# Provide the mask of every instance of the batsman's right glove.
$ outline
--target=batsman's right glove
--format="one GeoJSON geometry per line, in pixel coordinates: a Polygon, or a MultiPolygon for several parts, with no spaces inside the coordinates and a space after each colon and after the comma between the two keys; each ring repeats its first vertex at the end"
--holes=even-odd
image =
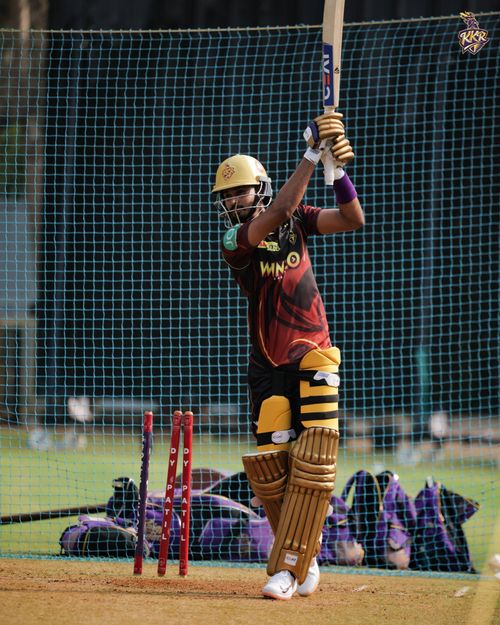
{"type": "Polygon", "coordinates": [[[336,165],[344,167],[352,160],[354,159],[354,153],[349,141],[344,135],[339,135],[334,141],[330,149],[332,155],[336,164],[336,165]]]}
{"type": "Polygon", "coordinates": [[[354,153],[348,139],[343,135],[341,135],[321,153],[321,158],[324,167],[325,185],[332,185],[334,181],[340,179],[344,174],[344,168],[354,157],[354,153]]]}

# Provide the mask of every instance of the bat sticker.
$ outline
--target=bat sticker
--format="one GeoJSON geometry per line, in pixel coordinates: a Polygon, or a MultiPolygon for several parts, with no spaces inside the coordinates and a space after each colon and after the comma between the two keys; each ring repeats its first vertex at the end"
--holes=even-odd
{"type": "Polygon", "coordinates": [[[333,64],[333,47],[331,44],[323,43],[323,96],[324,106],[334,106],[333,78],[334,69],[333,64]]]}

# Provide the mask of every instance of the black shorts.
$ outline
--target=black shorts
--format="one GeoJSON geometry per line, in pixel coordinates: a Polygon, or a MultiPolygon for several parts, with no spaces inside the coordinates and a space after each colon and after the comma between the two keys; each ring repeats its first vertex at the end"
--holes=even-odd
{"type": "Polygon", "coordinates": [[[300,394],[299,363],[274,367],[261,355],[251,353],[248,369],[248,389],[251,408],[251,431],[256,437],[257,426],[262,402],[273,395],[284,396],[289,400],[292,414],[292,427],[298,435],[303,429],[300,418],[300,394]]]}

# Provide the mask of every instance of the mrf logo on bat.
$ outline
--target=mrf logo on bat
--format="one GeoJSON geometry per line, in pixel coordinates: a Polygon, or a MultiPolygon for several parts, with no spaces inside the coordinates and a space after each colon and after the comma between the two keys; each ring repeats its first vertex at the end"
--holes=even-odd
{"type": "Polygon", "coordinates": [[[462,49],[462,54],[467,52],[475,56],[488,42],[488,31],[481,29],[473,13],[467,11],[460,13],[460,16],[467,26],[467,28],[459,32],[458,35],[459,42],[462,49]]]}
{"type": "Polygon", "coordinates": [[[333,57],[333,47],[331,44],[323,43],[323,73],[324,105],[327,106],[334,106],[333,73],[339,73],[340,69],[338,67],[334,68],[333,57]]]}

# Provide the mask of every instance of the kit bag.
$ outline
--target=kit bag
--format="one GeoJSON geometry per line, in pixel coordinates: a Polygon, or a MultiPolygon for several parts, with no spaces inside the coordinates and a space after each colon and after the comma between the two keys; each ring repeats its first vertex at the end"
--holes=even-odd
{"type": "Polygon", "coordinates": [[[407,569],[410,563],[412,536],[415,528],[416,514],[414,503],[404,490],[399,481],[399,477],[391,471],[384,471],[375,475],[369,471],[361,470],[351,476],[344,487],[341,497],[345,502],[351,501],[348,514],[348,522],[351,533],[364,549],[364,562],[367,566],[386,568],[407,569]]]}
{"type": "Polygon", "coordinates": [[[62,555],[85,557],[108,557],[112,558],[123,557],[134,557],[137,534],[135,529],[122,527],[109,519],[83,515],[78,518],[78,524],[69,526],[63,531],[59,540],[62,555]]]}
{"type": "Polygon", "coordinates": [[[476,573],[472,563],[466,537],[462,526],[479,508],[479,503],[464,497],[447,489],[439,482],[429,476],[424,487],[415,498],[417,517],[410,569],[450,572],[465,572],[476,573]]]}

